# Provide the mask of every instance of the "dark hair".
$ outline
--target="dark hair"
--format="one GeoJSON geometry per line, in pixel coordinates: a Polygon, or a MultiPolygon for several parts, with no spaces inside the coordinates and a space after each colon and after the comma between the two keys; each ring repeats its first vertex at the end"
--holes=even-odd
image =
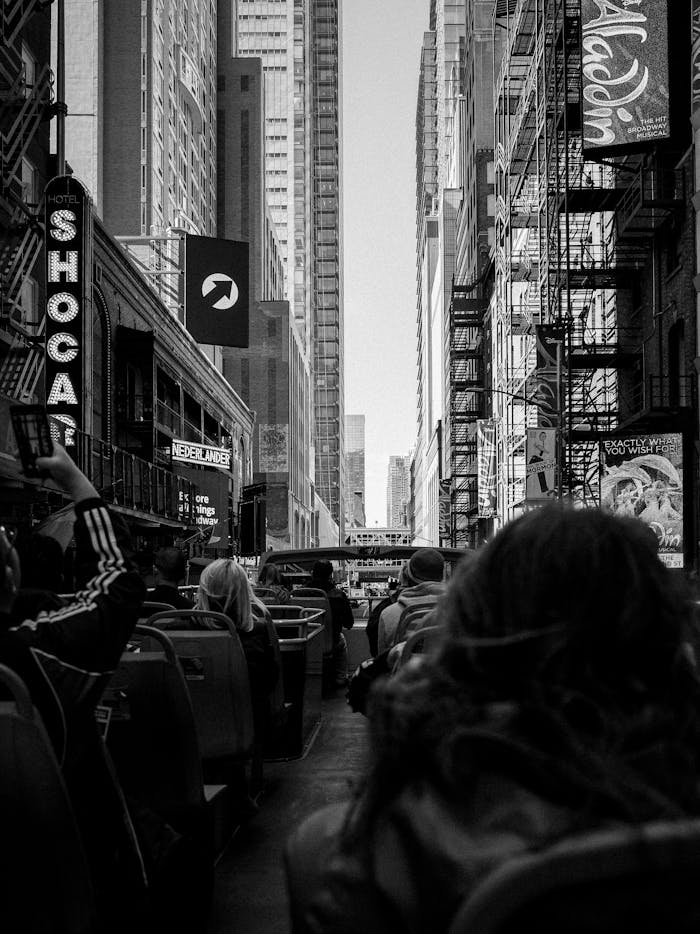
{"type": "Polygon", "coordinates": [[[186,563],[184,554],[178,549],[174,547],[163,547],[156,554],[154,562],[155,566],[166,580],[176,583],[185,578],[186,570],[186,563]]]}
{"type": "Polygon", "coordinates": [[[312,581],[324,584],[328,584],[332,583],[333,577],[333,566],[331,562],[324,559],[316,561],[313,566],[312,575],[312,581]]]}
{"type": "Polygon", "coordinates": [[[282,576],[279,567],[270,562],[264,565],[259,574],[258,583],[283,586],[282,576]]]}
{"type": "Polygon", "coordinates": [[[34,532],[27,535],[19,535],[15,544],[16,550],[19,557],[21,570],[21,583],[23,589],[38,589],[55,593],[64,592],[63,562],[64,558],[63,550],[59,542],[53,537],[34,532]]]}
{"type": "Polygon", "coordinates": [[[469,562],[457,567],[439,609],[446,633],[435,655],[417,668],[408,667],[376,688],[369,708],[372,725],[372,759],[367,788],[356,813],[360,829],[405,785],[425,779],[457,801],[467,795],[482,770],[504,772],[542,797],[573,807],[584,819],[592,813],[633,820],[700,812],[697,782],[700,753],[700,689],[686,650],[691,623],[691,606],[679,584],[658,558],[655,535],[638,519],[617,517],[596,509],[576,510],[557,505],[534,511],[509,524],[469,562]]]}

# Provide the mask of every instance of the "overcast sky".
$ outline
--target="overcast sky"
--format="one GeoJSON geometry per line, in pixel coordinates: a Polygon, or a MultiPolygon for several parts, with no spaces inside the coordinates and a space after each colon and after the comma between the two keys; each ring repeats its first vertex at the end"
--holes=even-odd
{"type": "Polygon", "coordinates": [[[389,455],[406,455],[415,442],[416,420],[415,165],[415,118],[420,52],[423,33],[428,27],[429,0],[343,0],[343,140],[345,319],[345,410],[350,414],[366,415],[366,498],[368,526],[386,524],[386,484],[389,455]]]}

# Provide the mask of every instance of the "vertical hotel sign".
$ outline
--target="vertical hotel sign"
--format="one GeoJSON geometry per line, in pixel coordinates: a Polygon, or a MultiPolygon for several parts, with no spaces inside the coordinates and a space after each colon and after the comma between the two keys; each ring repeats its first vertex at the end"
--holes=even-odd
{"type": "Polygon", "coordinates": [[[85,262],[85,229],[87,196],[81,184],[71,176],[59,176],[50,180],[46,187],[45,199],[46,211],[46,350],[45,363],[46,385],[46,406],[49,416],[66,426],[61,438],[68,449],[76,444],[76,429],[83,429],[83,369],[85,262]]]}
{"type": "Polygon", "coordinates": [[[583,148],[587,153],[614,150],[618,147],[634,147],[670,137],[668,35],[668,0],[581,0],[582,50],[583,148]]]}

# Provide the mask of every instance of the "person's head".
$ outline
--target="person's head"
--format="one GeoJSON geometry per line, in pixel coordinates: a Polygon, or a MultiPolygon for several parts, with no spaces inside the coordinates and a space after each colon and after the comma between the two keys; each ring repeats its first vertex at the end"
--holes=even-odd
{"type": "Polygon", "coordinates": [[[63,568],[64,554],[60,543],[53,537],[33,532],[27,535],[18,535],[15,545],[20,564],[22,568],[22,587],[61,593],[64,589],[63,568]]]}
{"type": "Polygon", "coordinates": [[[544,443],[545,442],[547,437],[546,432],[542,431],[541,433],[540,431],[539,438],[542,443],[544,443]]]}
{"type": "Polygon", "coordinates": [[[621,698],[627,690],[662,693],[672,688],[685,626],[690,626],[689,605],[667,568],[660,562],[656,537],[647,525],[635,518],[622,517],[597,509],[574,509],[556,504],[528,513],[508,525],[463,568],[458,568],[444,604],[444,615],[449,633],[444,656],[451,670],[462,671],[465,678],[495,679],[493,688],[514,693],[540,688],[543,681],[604,696],[607,691],[621,698]],[[518,674],[511,671],[504,657],[507,644],[526,646],[527,661],[518,674]]]}
{"type": "Polygon", "coordinates": [[[251,605],[254,600],[248,578],[244,568],[231,558],[221,558],[213,561],[204,568],[200,576],[196,602],[197,609],[207,610],[224,613],[232,620],[236,628],[248,633],[253,627],[251,605]]]}
{"type": "Polygon", "coordinates": [[[270,562],[264,565],[260,572],[258,579],[258,583],[262,585],[281,586],[283,585],[282,575],[278,566],[270,562]]]}
{"type": "Polygon", "coordinates": [[[444,574],[445,562],[439,551],[432,548],[419,548],[411,557],[407,563],[402,569],[402,575],[406,586],[410,587],[425,582],[437,582],[442,581],[444,574]]]}
{"type": "Polygon", "coordinates": [[[364,817],[369,820],[409,782],[428,779],[462,797],[485,770],[504,772],[539,795],[582,812],[589,809],[640,820],[700,811],[697,776],[700,765],[700,684],[692,668],[686,643],[692,628],[691,605],[680,583],[659,559],[655,534],[639,519],[554,504],[526,514],[509,524],[471,558],[456,567],[439,610],[445,633],[441,642],[419,667],[408,666],[375,686],[369,707],[373,755],[364,817]]]}
{"type": "Polygon", "coordinates": [[[156,583],[163,583],[177,586],[184,581],[186,574],[186,561],[183,552],[174,547],[163,547],[155,554],[154,565],[156,583]]]}
{"type": "Polygon", "coordinates": [[[322,559],[315,562],[312,571],[311,585],[323,589],[332,589],[334,585],[332,562],[322,559]]]}

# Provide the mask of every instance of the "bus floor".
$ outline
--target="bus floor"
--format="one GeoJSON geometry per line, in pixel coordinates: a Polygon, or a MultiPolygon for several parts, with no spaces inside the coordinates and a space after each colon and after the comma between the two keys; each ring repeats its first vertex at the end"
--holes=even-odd
{"type": "Polygon", "coordinates": [[[289,934],[290,926],[282,853],[287,837],[305,816],[324,805],[348,799],[363,770],[367,748],[367,719],[360,714],[352,712],[346,701],[344,690],[324,699],[321,725],[305,756],[297,760],[265,763],[264,789],[259,799],[260,811],[252,820],[238,830],[219,862],[216,871],[213,903],[208,933],[215,934],[289,934]]]}

